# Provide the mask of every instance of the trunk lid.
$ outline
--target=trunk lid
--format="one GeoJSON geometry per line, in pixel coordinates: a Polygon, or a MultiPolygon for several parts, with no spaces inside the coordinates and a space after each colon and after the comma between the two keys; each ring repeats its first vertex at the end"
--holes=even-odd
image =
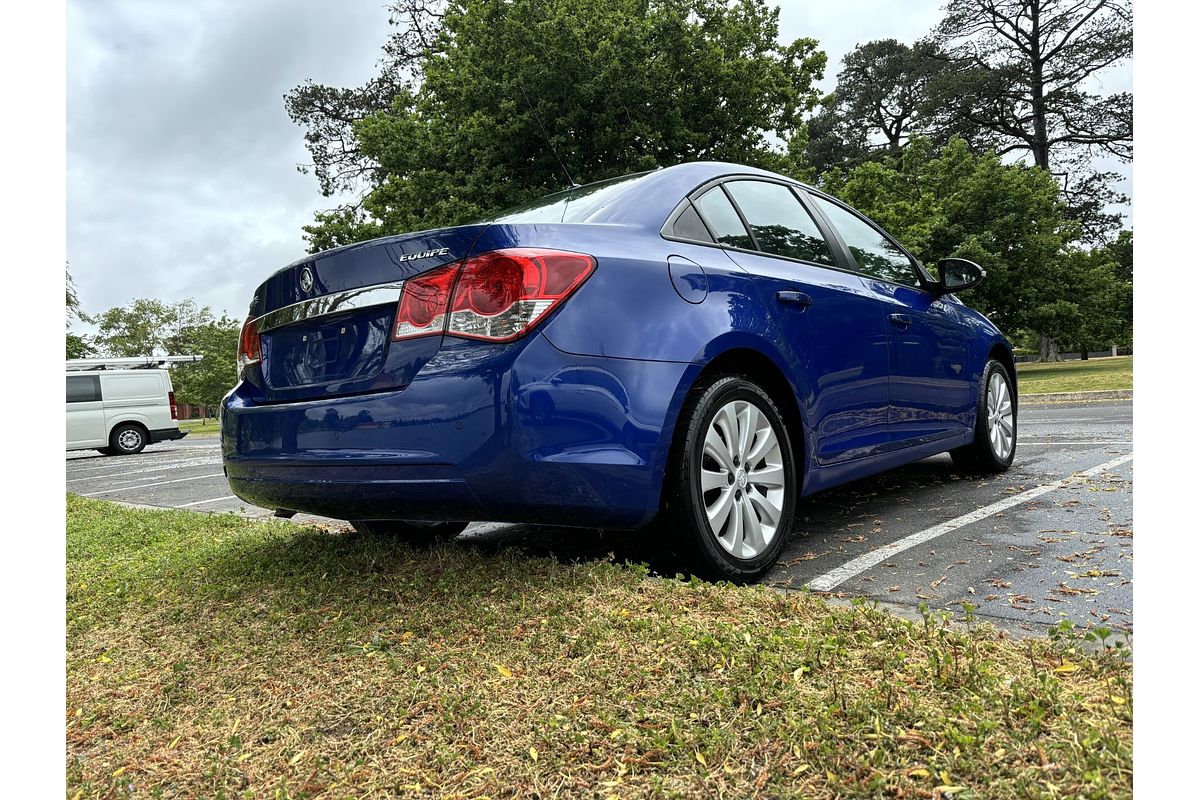
{"type": "Polygon", "coordinates": [[[440,350],[441,336],[391,342],[391,334],[404,281],[468,256],[484,225],[467,225],[379,239],[308,256],[275,273],[257,288],[249,316],[257,320],[262,343],[262,360],[256,369],[248,370],[244,378],[261,392],[264,401],[293,401],[406,387],[421,367],[440,350]]]}

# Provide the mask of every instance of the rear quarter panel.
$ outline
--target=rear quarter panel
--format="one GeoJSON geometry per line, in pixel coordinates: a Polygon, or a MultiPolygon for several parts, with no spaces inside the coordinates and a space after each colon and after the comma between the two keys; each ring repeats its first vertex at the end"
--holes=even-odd
{"type": "Polygon", "coordinates": [[[807,360],[784,339],[770,317],[754,280],[720,248],[664,240],[657,232],[618,225],[498,225],[486,232],[477,244],[477,250],[516,246],[551,247],[588,253],[597,259],[596,271],[574,296],[539,329],[557,350],[583,357],[607,357],[688,366],[675,374],[674,389],[667,404],[656,464],[659,473],[666,462],[680,406],[707,363],[730,350],[749,349],[768,357],[791,384],[801,416],[805,448],[810,442],[805,402],[807,360]],[[701,270],[688,278],[696,285],[679,292],[672,280],[668,261],[683,258],[701,270]]]}

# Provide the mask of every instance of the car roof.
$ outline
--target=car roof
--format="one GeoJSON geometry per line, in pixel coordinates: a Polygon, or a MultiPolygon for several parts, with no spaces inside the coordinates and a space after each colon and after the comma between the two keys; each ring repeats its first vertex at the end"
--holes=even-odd
{"type": "Polygon", "coordinates": [[[681,164],[647,173],[642,179],[631,184],[628,191],[615,198],[588,218],[585,222],[646,226],[658,229],[682,199],[697,187],[715,179],[740,175],[771,178],[799,185],[805,184],[783,175],[758,168],[729,162],[699,161],[681,164]]]}

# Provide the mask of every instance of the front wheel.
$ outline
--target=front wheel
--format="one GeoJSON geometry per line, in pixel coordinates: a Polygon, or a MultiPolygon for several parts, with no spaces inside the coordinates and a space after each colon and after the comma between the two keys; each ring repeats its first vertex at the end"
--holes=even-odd
{"type": "Polygon", "coordinates": [[[717,579],[745,582],[761,578],[779,558],[792,523],[798,484],[789,436],[777,406],[760,386],[741,376],[719,376],[696,387],[681,411],[679,444],[667,486],[662,520],[693,562],[698,573],[717,579]]]}
{"type": "Polygon", "coordinates": [[[1006,471],[1014,460],[1017,437],[1016,395],[1008,372],[999,361],[989,359],[983,372],[976,413],[975,439],[972,444],[951,451],[951,456],[956,466],[964,472],[993,474],[1006,471]]]}
{"type": "Polygon", "coordinates": [[[402,539],[414,544],[429,544],[439,541],[452,539],[462,532],[469,523],[465,521],[449,521],[437,522],[394,520],[351,520],[350,524],[358,534],[375,537],[386,537],[402,539]]]}

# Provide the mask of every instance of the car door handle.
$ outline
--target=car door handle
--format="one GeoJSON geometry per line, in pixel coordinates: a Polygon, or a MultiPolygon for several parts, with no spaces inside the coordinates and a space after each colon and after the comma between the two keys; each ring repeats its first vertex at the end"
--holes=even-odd
{"type": "Polygon", "coordinates": [[[804,307],[812,305],[812,299],[808,294],[797,291],[782,290],[775,293],[776,300],[781,303],[795,304],[804,307]]]}
{"type": "Polygon", "coordinates": [[[899,327],[907,327],[911,325],[911,317],[906,314],[894,313],[889,315],[890,322],[899,327]]]}

